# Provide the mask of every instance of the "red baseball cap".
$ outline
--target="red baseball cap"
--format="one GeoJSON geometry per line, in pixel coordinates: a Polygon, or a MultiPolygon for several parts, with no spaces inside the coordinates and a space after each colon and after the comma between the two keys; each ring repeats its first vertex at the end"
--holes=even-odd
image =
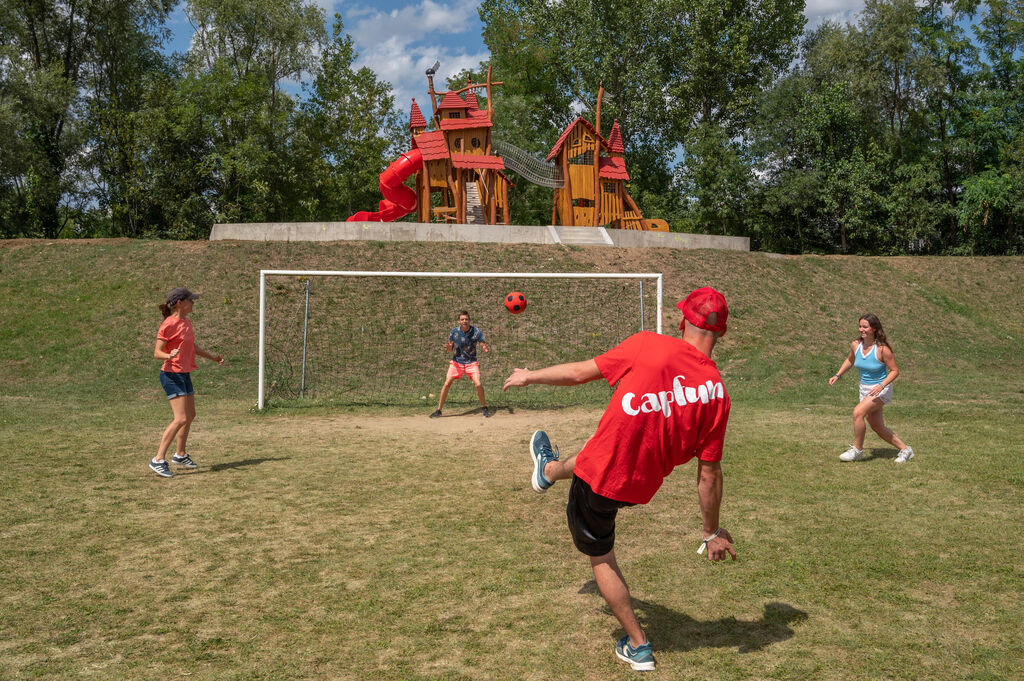
{"type": "MultiPolygon", "coordinates": [[[[710,287],[703,287],[692,291],[686,299],[677,303],[677,307],[682,311],[684,319],[695,326],[723,335],[726,331],[728,308],[724,296],[718,291],[710,287]]],[[[680,329],[685,325],[681,320],[680,329]]]]}

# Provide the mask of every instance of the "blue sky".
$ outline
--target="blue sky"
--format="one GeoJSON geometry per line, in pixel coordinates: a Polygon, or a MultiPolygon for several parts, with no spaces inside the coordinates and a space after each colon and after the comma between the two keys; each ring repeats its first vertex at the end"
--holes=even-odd
{"type": "MultiPolygon", "coordinates": [[[[407,109],[413,96],[421,103],[427,100],[424,71],[437,60],[442,65],[434,82],[443,86],[445,78],[466,68],[475,68],[489,56],[481,37],[482,28],[477,10],[480,3],[475,0],[314,0],[326,12],[328,29],[335,11],[341,14],[346,30],[354,39],[359,55],[357,66],[369,66],[380,79],[391,82],[399,109],[407,109]]],[[[805,12],[810,26],[816,25],[824,19],[851,20],[863,7],[863,0],[808,0],[805,12]]],[[[184,2],[175,11],[169,22],[173,37],[167,49],[183,52],[188,49],[192,31],[182,9],[184,2]]]]}

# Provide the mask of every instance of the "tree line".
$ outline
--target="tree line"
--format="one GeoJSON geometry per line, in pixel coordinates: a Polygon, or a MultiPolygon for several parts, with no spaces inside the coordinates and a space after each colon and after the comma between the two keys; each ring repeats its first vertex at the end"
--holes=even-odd
{"type": "MultiPolygon", "coordinates": [[[[495,137],[544,156],[568,123],[581,113],[593,122],[598,89],[603,86],[602,133],[617,119],[624,139],[633,195],[648,216],[665,218],[678,231],[750,236],[754,248],[784,252],[863,253],[1018,254],[1024,252],[1024,9],[1019,0],[932,2],[869,0],[854,22],[805,28],[802,1],[774,0],[482,0],[479,11],[491,61],[448,81],[456,88],[490,68],[505,85],[495,90],[495,137]]],[[[305,0],[186,0],[182,7],[195,32],[187,53],[166,54],[167,20],[177,0],[7,0],[0,10],[0,236],[205,238],[214,222],[337,220],[376,205],[378,173],[409,144],[409,102],[395,102],[392,87],[366,68],[357,68],[354,42],[337,14],[328,32],[323,11],[305,0]]],[[[551,192],[516,178],[510,197],[515,224],[547,224],[551,214],[551,192]]]]}

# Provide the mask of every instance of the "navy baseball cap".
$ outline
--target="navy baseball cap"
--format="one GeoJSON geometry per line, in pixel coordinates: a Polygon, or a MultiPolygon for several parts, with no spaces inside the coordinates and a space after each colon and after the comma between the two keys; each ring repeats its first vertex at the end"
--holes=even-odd
{"type": "Polygon", "coordinates": [[[180,301],[183,300],[197,300],[200,296],[183,287],[176,287],[168,295],[167,300],[167,304],[172,307],[180,301]]]}

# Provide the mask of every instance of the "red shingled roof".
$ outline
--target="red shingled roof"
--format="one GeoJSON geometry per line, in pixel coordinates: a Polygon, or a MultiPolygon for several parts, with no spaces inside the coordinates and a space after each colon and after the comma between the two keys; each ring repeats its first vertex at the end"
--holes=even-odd
{"type": "Polygon", "coordinates": [[[503,161],[500,157],[494,156],[461,154],[451,154],[452,166],[459,168],[487,169],[500,170],[506,169],[503,161]]]}
{"type": "Polygon", "coordinates": [[[622,140],[621,133],[618,124],[617,119],[615,119],[608,140],[609,152],[621,154],[625,152],[622,140]]]}
{"type": "Polygon", "coordinates": [[[420,109],[413,98],[412,101],[409,127],[410,129],[423,128],[427,128],[427,123],[420,109]]]}
{"type": "Polygon", "coordinates": [[[446,141],[443,132],[434,130],[436,131],[426,132],[414,137],[414,146],[420,150],[422,157],[424,161],[444,159],[449,158],[449,154],[446,141]]]}
{"type": "Polygon", "coordinates": [[[442,119],[439,127],[443,130],[458,130],[472,128],[492,127],[492,123],[486,112],[476,111],[470,111],[468,117],[457,119],[442,119]]]}
{"type": "Polygon", "coordinates": [[[564,130],[545,160],[550,161],[556,156],[570,133],[577,124],[582,123],[596,138],[599,142],[599,151],[601,147],[608,151],[608,144],[604,139],[587,120],[580,116],[564,130]]]}
{"type": "Polygon", "coordinates": [[[444,109],[464,109],[468,108],[467,103],[457,94],[453,91],[449,91],[444,94],[441,102],[438,107],[439,110],[444,109]]]}
{"type": "Polygon", "coordinates": [[[475,92],[470,91],[466,97],[466,103],[471,111],[479,111],[479,103],[475,92]]]}
{"type": "Polygon", "coordinates": [[[630,179],[626,169],[624,158],[616,157],[608,158],[606,157],[599,160],[599,174],[601,178],[624,180],[628,181],[630,179]]]}

